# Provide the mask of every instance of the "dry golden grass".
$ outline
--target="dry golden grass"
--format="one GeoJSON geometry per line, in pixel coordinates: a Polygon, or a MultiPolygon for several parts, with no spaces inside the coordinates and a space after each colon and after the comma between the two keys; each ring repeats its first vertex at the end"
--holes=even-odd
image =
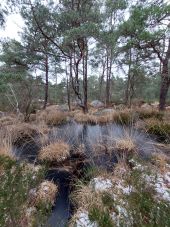
{"type": "Polygon", "coordinates": [[[50,204],[54,204],[56,195],[57,191],[58,193],[58,188],[53,182],[47,181],[45,181],[41,183],[38,190],[37,195],[36,201],[38,202],[42,202],[46,203],[49,202],[50,204]]]}
{"type": "Polygon", "coordinates": [[[0,147],[0,156],[6,156],[12,159],[16,158],[15,157],[12,151],[12,142],[10,134],[9,134],[6,132],[0,132],[0,142],[1,140],[0,147]]]}
{"type": "Polygon", "coordinates": [[[51,125],[56,125],[61,124],[67,121],[67,117],[66,113],[59,111],[55,111],[57,112],[49,112],[47,115],[46,122],[47,124],[53,126],[51,125]]]}
{"type": "Polygon", "coordinates": [[[86,210],[88,210],[93,207],[96,206],[94,207],[102,208],[103,206],[101,195],[101,193],[99,192],[95,192],[92,188],[88,186],[83,185],[79,187],[80,188],[76,190],[75,193],[73,193],[71,197],[72,201],[76,204],[77,207],[82,208],[86,210]]]}
{"type": "Polygon", "coordinates": [[[15,124],[7,127],[8,132],[10,133],[12,142],[13,144],[20,143],[20,142],[25,140],[26,141],[30,140],[31,141],[35,135],[39,132],[37,127],[33,125],[26,123],[17,123],[19,124],[15,124]]]}
{"type": "Polygon", "coordinates": [[[127,124],[131,123],[133,119],[132,115],[132,111],[128,109],[124,109],[124,110],[113,112],[112,117],[112,122],[118,123],[121,124],[127,124]]]}
{"type": "Polygon", "coordinates": [[[36,121],[36,114],[30,114],[29,119],[30,122],[36,121]]]}
{"type": "Polygon", "coordinates": [[[153,163],[153,164],[157,166],[161,172],[162,172],[166,171],[167,167],[167,165],[170,161],[170,159],[166,154],[162,153],[153,153],[152,155],[152,159],[151,159],[153,163]]]}
{"type": "Polygon", "coordinates": [[[5,117],[0,118],[0,127],[4,127],[6,126],[13,125],[16,121],[17,123],[17,119],[13,117],[9,116],[5,116],[5,117]]]}
{"type": "Polygon", "coordinates": [[[57,110],[56,111],[52,110],[51,111],[45,110],[40,112],[39,112],[35,115],[37,115],[36,118],[38,122],[42,122],[44,121],[47,125],[52,126],[58,125],[63,123],[67,121],[67,113],[57,110]]]}
{"type": "Polygon", "coordinates": [[[113,122],[123,124],[127,124],[131,122],[132,118],[132,112],[129,110],[117,111],[113,110],[113,111],[106,112],[104,113],[98,114],[95,112],[90,112],[87,114],[83,114],[82,112],[78,111],[72,112],[71,114],[77,122],[83,123],[96,124],[105,124],[111,122],[113,122]]]}
{"type": "Polygon", "coordinates": [[[61,141],[61,142],[52,143],[42,148],[38,156],[39,160],[43,161],[47,161],[51,162],[55,161],[59,162],[64,160],[68,157],[70,153],[69,154],[70,149],[69,145],[61,141]]]}
{"type": "Polygon", "coordinates": [[[88,114],[84,114],[79,112],[75,114],[74,117],[75,120],[80,123],[86,123],[93,124],[97,124],[97,117],[93,115],[88,114]]]}
{"type": "Polygon", "coordinates": [[[128,137],[124,137],[126,138],[118,139],[116,140],[115,145],[115,149],[119,150],[120,151],[124,151],[129,153],[130,152],[134,152],[136,150],[136,146],[133,140],[131,139],[133,138],[128,137]]]}
{"type": "Polygon", "coordinates": [[[127,163],[123,160],[120,161],[115,165],[114,170],[114,176],[120,178],[118,179],[124,178],[127,174],[128,173],[130,172],[130,169],[127,163]]]}
{"type": "Polygon", "coordinates": [[[45,181],[42,182],[39,186],[36,192],[30,193],[30,205],[35,207],[39,204],[41,203],[46,204],[51,204],[53,205],[55,201],[56,195],[58,191],[58,187],[53,182],[45,180],[45,181]]]}

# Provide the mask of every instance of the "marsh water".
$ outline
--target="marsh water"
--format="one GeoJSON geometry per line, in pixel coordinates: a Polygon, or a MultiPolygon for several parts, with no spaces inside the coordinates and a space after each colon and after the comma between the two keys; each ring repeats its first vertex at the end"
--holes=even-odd
{"type": "MultiPolygon", "coordinates": [[[[158,151],[154,144],[155,142],[154,138],[149,135],[129,126],[124,126],[112,123],[104,125],[98,125],[80,124],[72,121],[68,123],[57,127],[51,128],[48,137],[49,142],[63,141],[69,144],[71,148],[71,154],[72,160],[68,160],[74,162],[76,158],[79,159],[79,156],[75,155],[77,151],[81,151],[89,161],[90,165],[93,165],[107,169],[112,169],[114,164],[118,160],[114,153],[108,155],[107,150],[96,155],[96,148],[103,147],[112,147],[117,139],[125,138],[130,137],[135,143],[139,154],[146,158],[153,152],[158,151]]],[[[56,198],[55,205],[53,209],[52,213],[48,221],[47,226],[56,227],[65,227],[67,224],[71,214],[71,207],[69,198],[70,192],[70,183],[74,175],[74,171],[71,173],[62,168],[58,167],[57,168],[49,170],[46,178],[55,182],[59,187],[59,192],[56,198]]],[[[38,152],[41,147],[38,142],[38,138],[35,138],[34,142],[29,143],[29,142],[19,147],[15,147],[15,154],[21,159],[25,159],[31,162],[36,162],[38,152]]],[[[74,168],[84,168],[80,164],[79,167],[74,168]]]]}

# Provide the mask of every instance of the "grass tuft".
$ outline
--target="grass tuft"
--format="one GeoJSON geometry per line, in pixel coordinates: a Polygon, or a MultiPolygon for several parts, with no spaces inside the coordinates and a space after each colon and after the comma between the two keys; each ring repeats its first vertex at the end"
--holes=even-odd
{"type": "Polygon", "coordinates": [[[70,149],[69,145],[63,142],[55,142],[57,143],[52,143],[42,148],[39,153],[38,158],[40,160],[46,162],[60,162],[64,160],[68,157],[70,153],[69,154],[70,149]]]}

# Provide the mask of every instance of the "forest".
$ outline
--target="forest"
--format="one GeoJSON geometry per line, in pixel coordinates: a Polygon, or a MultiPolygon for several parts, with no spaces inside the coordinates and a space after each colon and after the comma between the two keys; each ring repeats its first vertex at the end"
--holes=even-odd
{"type": "Polygon", "coordinates": [[[0,40],[0,227],[66,227],[137,227],[154,226],[163,227],[170,226],[170,82],[170,0],[164,0],[15,0],[3,0],[0,4],[0,34],[4,33],[0,40]],[[19,18],[17,22],[20,26],[17,38],[13,33],[6,35],[8,23],[12,20],[12,16],[19,18]]]}

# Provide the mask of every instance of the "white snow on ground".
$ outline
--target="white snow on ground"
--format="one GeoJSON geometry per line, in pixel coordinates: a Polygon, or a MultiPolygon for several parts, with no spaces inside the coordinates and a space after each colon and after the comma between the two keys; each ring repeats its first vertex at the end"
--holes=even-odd
{"type": "Polygon", "coordinates": [[[77,214],[77,218],[78,216],[76,223],[76,227],[97,227],[97,224],[95,223],[93,223],[89,220],[88,213],[87,211],[81,211],[81,212],[77,214]]]}
{"type": "MultiPolygon", "coordinates": [[[[170,171],[166,171],[168,172],[162,173],[151,173],[151,175],[147,175],[145,172],[143,175],[144,179],[154,188],[157,193],[157,197],[160,199],[162,199],[170,202],[170,171]]],[[[141,165],[141,164],[138,163],[133,159],[129,161],[135,165],[133,169],[137,169],[143,171],[141,170],[145,170],[146,167],[141,165]]],[[[170,165],[167,164],[166,167],[168,170],[170,169],[170,165]]]]}
{"type": "MultiPolygon", "coordinates": [[[[131,161],[134,165],[133,169],[137,169],[143,171],[142,175],[145,180],[146,178],[147,183],[154,187],[154,188],[157,193],[157,198],[159,199],[163,199],[170,202],[170,173],[169,171],[162,173],[156,173],[154,172],[148,175],[145,170],[147,169],[147,167],[142,165],[134,160],[132,159],[131,161]]],[[[89,185],[89,187],[90,187],[97,192],[103,192],[107,191],[112,192],[112,196],[115,200],[117,198],[119,193],[121,193],[125,195],[129,195],[133,190],[132,186],[128,185],[125,185],[125,183],[123,179],[118,179],[115,183],[113,180],[104,178],[105,177],[97,177],[93,179],[92,179],[89,185]],[[114,190],[118,192],[115,193],[114,190]]],[[[88,211],[83,210],[85,211],[79,212],[77,214],[76,227],[96,227],[99,226],[95,223],[91,223],[88,216],[88,211]]],[[[119,213],[113,212],[110,214],[116,225],[117,226],[119,226],[120,221],[122,217],[126,217],[128,216],[127,211],[123,206],[125,205],[125,201],[121,201],[120,197],[119,200],[120,204],[115,206],[118,212],[119,213]]],[[[131,226],[130,221],[129,219],[129,223],[125,223],[128,225],[126,226],[131,226]]],[[[170,169],[170,165],[168,165],[166,169],[170,169]]]]}
{"type": "Polygon", "coordinates": [[[113,184],[111,180],[109,179],[105,179],[101,177],[96,178],[92,179],[90,183],[90,187],[91,187],[96,191],[106,191],[114,186],[113,185],[113,184]]]}
{"type": "Polygon", "coordinates": [[[159,197],[165,200],[170,202],[170,172],[165,173],[167,174],[161,175],[159,174],[156,180],[156,183],[153,185],[155,189],[158,194],[159,197]]]}

